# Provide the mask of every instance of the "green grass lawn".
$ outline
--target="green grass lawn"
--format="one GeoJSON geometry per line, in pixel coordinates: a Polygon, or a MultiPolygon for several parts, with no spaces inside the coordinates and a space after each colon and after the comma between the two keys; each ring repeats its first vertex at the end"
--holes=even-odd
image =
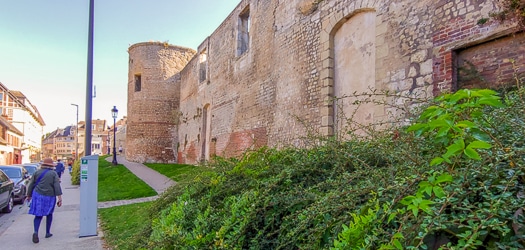
{"type": "MultiPolygon", "coordinates": [[[[134,249],[133,244],[140,240],[140,232],[142,232],[144,225],[150,225],[149,220],[148,211],[153,203],[151,202],[142,203],[113,207],[109,208],[99,209],[99,214],[106,242],[113,249],[134,249]]],[[[104,159],[107,157],[101,157],[99,164],[99,201],[107,200],[130,199],[126,196],[134,196],[134,198],[156,195],[155,191],[139,179],[126,168],[122,165],[113,166],[104,159]]],[[[171,164],[144,164],[149,167],[170,178],[180,184],[193,181],[196,176],[210,170],[209,168],[191,165],[171,164]]]]}
{"type": "Polygon", "coordinates": [[[105,156],[99,157],[99,168],[98,197],[98,202],[130,199],[146,197],[157,195],[156,191],[143,181],[136,176],[124,166],[122,165],[113,166],[112,163],[107,161],[105,156]]]}
{"type": "Polygon", "coordinates": [[[143,222],[148,219],[147,211],[151,204],[151,202],[146,202],[142,203],[139,203],[102,209],[99,209],[99,215],[102,222],[102,226],[104,230],[104,238],[107,244],[111,246],[114,249],[135,249],[130,246],[136,239],[136,232],[142,229],[142,227],[147,224],[143,222]]]}
{"type": "Polygon", "coordinates": [[[151,168],[173,180],[179,183],[182,183],[192,181],[197,175],[201,174],[210,170],[209,168],[201,166],[188,165],[184,164],[171,164],[149,163],[144,164],[151,168]]]}

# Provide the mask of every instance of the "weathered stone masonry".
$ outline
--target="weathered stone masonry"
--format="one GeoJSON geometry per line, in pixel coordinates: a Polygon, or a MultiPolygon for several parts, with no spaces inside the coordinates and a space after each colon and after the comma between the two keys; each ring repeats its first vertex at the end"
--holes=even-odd
{"type": "Polygon", "coordinates": [[[177,139],[177,121],[180,102],[179,98],[180,92],[179,86],[180,77],[178,73],[195,54],[194,50],[161,43],[141,43],[133,45],[129,48],[128,103],[128,122],[126,135],[127,147],[125,151],[126,157],[137,162],[171,162],[175,161],[177,147],[175,143],[177,139]]]}
{"type": "MultiPolygon", "coordinates": [[[[488,79],[495,74],[510,75],[508,58],[515,58],[514,64],[523,65],[523,35],[509,36],[514,29],[491,21],[484,25],[477,25],[477,21],[496,8],[494,1],[466,0],[447,1],[425,0],[420,1],[406,0],[325,0],[321,1],[307,0],[243,0],[208,38],[199,45],[196,51],[160,43],[140,43],[129,47],[130,61],[128,107],[128,149],[125,154],[129,160],[143,162],[170,162],[195,163],[209,159],[210,155],[237,156],[246,150],[263,146],[277,147],[284,144],[302,145],[302,139],[310,130],[325,135],[337,134],[344,124],[337,118],[339,113],[352,113],[355,108],[346,100],[334,106],[333,98],[373,89],[389,90],[406,95],[428,98],[443,91],[462,87],[457,80],[465,78],[459,69],[466,65],[480,66],[478,73],[488,79]],[[140,74],[142,90],[136,90],[136,81],[140,74]]],[[[399,115],[398,111],[386,107],[369,105],[360,108],[352,119],[367,124],[391,119],[399,115]]],[[[403,106],[405,100],[393,97],[390,102],[403,106]]]]}

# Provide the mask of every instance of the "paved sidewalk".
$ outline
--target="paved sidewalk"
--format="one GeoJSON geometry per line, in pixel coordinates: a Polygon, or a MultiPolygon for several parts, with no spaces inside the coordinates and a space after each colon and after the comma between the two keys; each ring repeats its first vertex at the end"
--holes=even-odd
{"type": "Polygon", "coordinates": [[[50,238],[45,238],[45,216],[39,228],[40,242],[36,244],[32,242],[33,222],[34,216],[28,214],[28,207],[24,205],[16,205],[14,209],[23,209],[22,213],[13,218],[13,222],[6,231],[0,234],[0,248],[3,250],[37,249],[52,250],[62,249],[60,250],[104,249],[103,244],[103,233],[99,230],[97,236],[79,238],[80,218],[80,187],[77,185],[72,185],[69,173],[66,171],[62,177],[63,205],[55,208],[51,230],[54,235],[50,238]]]}
{"type": "MultiPolygon", "coordinates": [[[[95,250],[99,250],[108,249],[104,247],[103,233],[99,227],[97,236],[79,238],[80,218],[80,186],[71,184],[71,179],[67,170],[62,179],[63,199],[63,207],[56,207],[53,216],[53,222],[51,230],[53,237],[45,239],[45,217],[42,221],[39,232],[40,242],[37,244],[32,243],[31,239],[33,228],[33,220],[34,216],[27,214],[28,207],[17,205],[14,209],[24,209],[23,213],[18,215],[13,218],[13,223],[4,232],[0,232],[0,249],[5,250],[35,249],[52,250],[80,250],[84,249],[95,250]]],[[[124,157],[118,156],[117,159],[119,163],[124,165],[133,173],[157,191],[159,195],[171,186],[176,184],[174,181],[147,167],[142,164],[126,161],[124,157]]],[[[104,208],[154,200],[159,197],[156,196],[127,200],[104,202],[98,202],[98,208],[104,208]]],[[[111,162],[112,157],[105,159],[111,162]]]]}
{"type": "MultiPolygon", "coordinates": [[[[140,163],[131,162],[127,161],[123,156],[117,156],[117,160],[119,164],[123,164],[133,173],[154,189],[156,190],[158,194],[163,193],[167,189],[175,184],[175,182],[169,178],[146,166],[140,163]]],[[[111,159],[107,160],[111,162],[111,159]]]]}
{"type": "MultiPolygon", "coordinates": [[[[117,162],[125,166],[134,174],[141,179],[150,186],[160,195],[170,187],[176,184],[176,182],[152,169],[140,163],[130,162],[123,157],[119,155],[117,157],[117,162]]],[[[157,199],[158,195],[157,196],[147,197],[128,200],[123,200],[103,202],[98,202],[98,208],[105,208],[130,204],[143,202],[150,201],[157,199]]],[[[112,161],[112,156],[105,159],[110,162],[112,161]]]]}

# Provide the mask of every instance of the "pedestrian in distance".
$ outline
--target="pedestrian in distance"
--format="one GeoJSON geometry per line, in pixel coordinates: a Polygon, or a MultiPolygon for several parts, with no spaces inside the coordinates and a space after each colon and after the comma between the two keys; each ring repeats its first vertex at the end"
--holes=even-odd
{"type": "Polygon", "coordinates": [[[73,162],[74,161],[70,160],[68,162],[68,169],[70,175],[72,172],[72,168],[73,162]]]}
{"type": "Polygon", "coordinates": [[[57,163],[55,167],[55,171],[57,172],[59,179],[61,179],[61,175],[63,174],[65,170],[65,167],[59,158],[57,161],[57,163]]]}
{"type": "Polygon", "coordinates": [[[43,216],[46,216],[46,231],[45,238],[49,238],[53,236],[51,232],[51,227],[55,205],[56,204],[59,208],[62,204],[62,191],[59,178],[57,172],[53,171],[54,163],[50,157],[43,160],[40,168],[32,176],[27,191],[27,199],[30,204],[30,208],[28,213],[35,216],[33,223],[34,229],[32,237],[33,243],[38,243],[39,239],[38,232],[43,216]]]}
{"type": "Polygon", "coordinates": [[[123,150],[123,148],[121,144],[119,147],[119,154],[122,154],[123,150]]]}

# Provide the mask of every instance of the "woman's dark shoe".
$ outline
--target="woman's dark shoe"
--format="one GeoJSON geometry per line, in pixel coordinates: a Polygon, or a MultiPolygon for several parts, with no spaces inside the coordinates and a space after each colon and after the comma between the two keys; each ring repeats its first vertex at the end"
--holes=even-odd
{"type": "Polygon", "coordinates": [[[37,233],[33,233],[32,239],[33,243],[39,243],[39,238],[37,233]]]}
{"type": "Polygon", "coordinates": [[[46,234],[45,237],[45,238],[49,238],[53,236],[53,234],[49,233],[50,234],[46,234]]]}

